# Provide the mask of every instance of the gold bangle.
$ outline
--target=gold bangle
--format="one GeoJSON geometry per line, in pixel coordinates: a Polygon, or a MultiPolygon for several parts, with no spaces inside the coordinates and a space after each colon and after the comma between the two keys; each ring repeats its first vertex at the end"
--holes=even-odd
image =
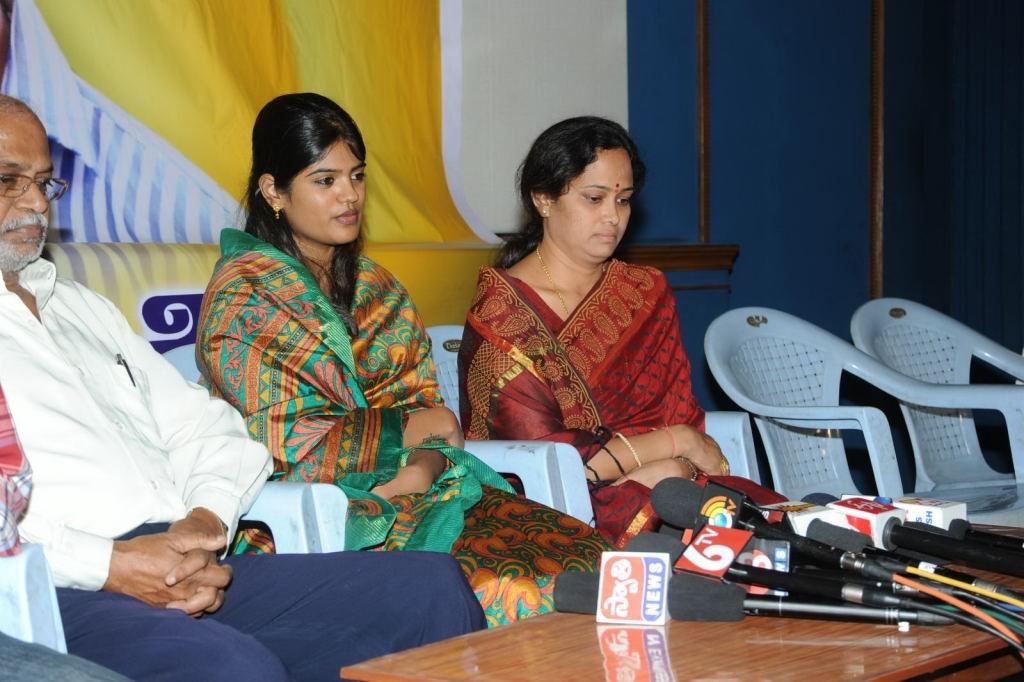
{"type": "Polygon", "coordinates": [[[616,432],[615,436],[622,440],[633,456],[638,468],[642,467],[643,463],[639,457],[637,452],[633,446],[627,438],[620,432],[616,432]]]}
{"type": "Polygon", "coordinates": [[[689,467],[690,471],[690,476],[689,480],[694,481],[696,480],[698,473],[696,466],[692,462],[692,461],[685,457],[679,455],[676,459],[682,463],[684,463],[689,467]]]}

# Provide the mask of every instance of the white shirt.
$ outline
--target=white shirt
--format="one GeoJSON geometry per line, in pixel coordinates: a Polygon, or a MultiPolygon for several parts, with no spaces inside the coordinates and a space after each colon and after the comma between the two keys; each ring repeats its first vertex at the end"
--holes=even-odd
{"type": "Polygon", "coordinates": [[[272,470],[271,458],[265,447],[249,439],[241,416],[225,402],[210,397],[205,388],[189,383],[142,338],[133,332],[123,315],[108,300],[74,282],[56,277],[53,264],[40,258],[20,273],[20,284],[34,294],[42,321],[37,320],[17,295],[0,285],[0,377],[25,453],[34,471],[34,488],[27,513],[18,527],[23,540],[43,545],[57,585],[98,591],[106,583],[114,538],[148,522],[174,522],[196,507],[211,509],[233,531],[239,515],[248,509],[272,470]]]}

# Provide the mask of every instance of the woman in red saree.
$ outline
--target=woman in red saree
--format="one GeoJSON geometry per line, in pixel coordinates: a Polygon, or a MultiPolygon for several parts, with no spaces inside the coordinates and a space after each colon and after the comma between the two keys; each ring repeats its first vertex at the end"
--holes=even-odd
{"type": "Polygon", "coordinates": [[[496,268],[482,267],[459,353],[462,424],[468,438],[553,440],[573,444],[584,459],[598,529],[617,547],[659,523],[649,503],[650,489],[663,478],[681,476],[696,480],[729,474],[728,463],[715,442],[704,434],[704,413],[691,392],[690,366],[682,344],[674,298],[663,274],[654,268],[630,264],[611,258],[627,227],[633,199],[643,185],[645,169],[634,143],[621,125],[596,117],[578,117],[557,123],[538,137],[519,171],[521,202],[529,217],[527,224],[504,243],[496,268]]]}

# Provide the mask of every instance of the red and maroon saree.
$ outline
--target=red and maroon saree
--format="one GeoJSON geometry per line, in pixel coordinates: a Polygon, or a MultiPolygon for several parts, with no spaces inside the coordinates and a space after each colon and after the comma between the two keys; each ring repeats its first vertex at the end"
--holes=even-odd
{"type": "MultiPolygon", "coordinates": [[[[573,444],[588,462],[615,431],[629,436],[676,424],[688,424],[703,430],[704,412],[691,393],[690,366],[682,342],[674,298],[661,271],[614,260],[609,261],[598,283],[564,322],[528,285],[499,269],[482,267],[474,300],[469,313],[459,356],[462,422],[467,438],[549,440],[573,444]]],[[[629,480],[621,485],[590,485],[596,525],[608,540],[620,547],[632,537],[655,526],[658,520],[649,506],[650,488],[629,480]]]]}

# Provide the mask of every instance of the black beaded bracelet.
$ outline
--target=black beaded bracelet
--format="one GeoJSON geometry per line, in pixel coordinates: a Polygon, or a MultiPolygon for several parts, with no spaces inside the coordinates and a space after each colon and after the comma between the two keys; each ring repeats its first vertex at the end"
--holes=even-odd
{"type": "Polygon", "coordinates": [[[625,471],[623,467],[619,461],[606,445],[602,445],[601,450],[605,451],[611,458],[619,470],[621,475],[625,476],[627,472],[625,471]]]}

